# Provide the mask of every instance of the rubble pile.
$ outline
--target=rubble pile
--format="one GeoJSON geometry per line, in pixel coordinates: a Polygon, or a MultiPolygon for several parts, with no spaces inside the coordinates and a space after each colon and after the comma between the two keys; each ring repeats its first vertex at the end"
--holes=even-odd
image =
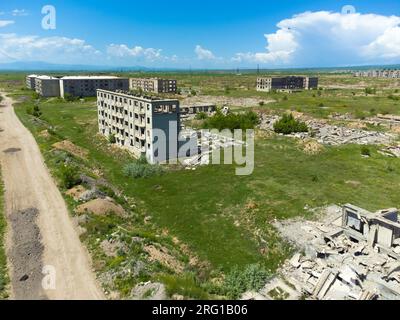
{"type": "Polygon", "coordinates": [[[274,299],[274,293],[278,292],[283,299],[296,299],[300,298],[320,300],[400,300],[400,223],[397,209],[383,210],[373,213],[349,204],[337,209],[331,210],[330,219],[323,222],[303,221],[276,223],[278,228],[286,238],[298,247],[302,253],[297,253],[282,266],[277,277],[273,279],[258,293],[248,293],[242,298],[261,299],[274,299]]]}
{"type": "Polygon", "coordinates": [[[246,143],[244,141],[235,139],[231,137],[213,133],[206,130],[194,131],[196,130],[187,130],[182,133],[182,137],[195,142],[194,150],[195,155],[188,157],[187,159],[183,160],[183,164],[188,167],[194,167],[200,165],[206,165],[210,163],[210,158],[214,150],[222,150],[227,148],[231,148],[239,146],[246,146],[246,143]]]}
{"type": "MultiPolygon", "coordinates": [[[[326,121],[313,119],[308,119],[304,121],[310,129],[309,132],[292,134],[288,136],[304,139],[312,137],[316,139],[319,143],[327,145],[337,145],[348,144],[350,143],[363,145],[370,144],[388,144],[394,139],[393,135],[387,133],[374,131],[370,131],[354,128],[350,128],[343,126],[339,126],[328,124],[326,121]]],[[[261,117],[261,123],[258,127],[263,130],[274,130],[274,123],[280,120],[280,116],[263,114],[261,117]]]]}

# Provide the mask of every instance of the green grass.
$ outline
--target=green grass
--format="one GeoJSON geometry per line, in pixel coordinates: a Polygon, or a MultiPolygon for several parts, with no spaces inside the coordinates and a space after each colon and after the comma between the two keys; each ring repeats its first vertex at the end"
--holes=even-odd
{"type": "MultiPolygon", "coordinates": [[[[46,101],[41,103],[42,119],[51,124],[58,135],[89,150],[92,166],[101,168],[110,182],[122,189],[126,195],[142,200],[149,213],[160,227],[166,228],[184,242],[203,259],[208,261],[216,268],[227,270],[236,265],[242,266],[260,261],[273,270],[288,253],[288,249],[280,240],[270,225],[270,221],[275,218],[287,218],[306,214],[305,206],[315,207],[333,203],[341,203],[350,202],[368,209],[375,209],[400,205],[400,197],[396,191],[400,180],[399,160],[386,158],[380,155],[371,147],[372,156],[369,160],[361,157],[359,146],[345,146],[337,148],[326,148],[325,152],[316,156],[309,156],[300,151],[293,140],[284,138],[261,140],[256,143],[256,160],[254,173],[250,176],[244,177],[235,176],[233,166],[210,166],[199,168],[195,171],[177,171],[146,179],[128,179],[123,174],[122,169],[125,164],[131,161],[127,156],[111,154],[97,138],[96,110],[94,103],[58,103],[46,101]],[[268,244],[267,254],[260,254],[260,238],[254,235],[254,228],[260,229],[268,244]],[[245,205],[250,201],[257,203],[257,209],[248,210],[245,205]],[[354,181],[361,183],[356,188],[345,181],[354,181]],[[234,224],[238,221],[240,226],[234,224]]],[[[22,105],[16,108],[17,113],[26,125],[37,135],[43,128],[35,126],[25,111],[25,107],[22,105]]],[[[47,150],[54,141],[46,142],[38,138],[43,149],[47,150]]]]}
{"type": "Polygon", "coordinates": [[[4,190],[3,183],[0,172],[0,299],[4,299],[8,297],[7,286],[8,282],[7,261],[5,252],[5,248],[4,241],[6,225],[4,197],[4,190]]]}
{"type": "MultiPolygon", "coordinates": [[[[251,264],[259,263],[272,272],[290,253],[290,248],[279,236],[270,223],[275,219],[285,219],[300,216],[312,217],[305,207],[313,208],[331,204],[341,204],[349,202],[370,210],[375,210],[388,207],[400,207],[400,160],[383,156],[377,152],[377,147],[370,147],[371,157],[363,159],[359,145],[350,145],[327,148],[319,155],[308,155],[301,151],[293,139],[280,137],[257,140],[255,150],[255,169],[253,175],[242,177],[236,176],[234,166],[205,166],[193,171],[174,171],[144,179],[129,179],[123,173],[122,168],[133,160],[126,152],[110,151],[105,140],[97,136],[97,114],[94,100],[67,103],[54,99],[40,101],[42,124],[26,113],[26,107],[33,104],[30,100],[21,103],[16,109],[17,114],[26,126],[33,132],[44,154],[48,153],[53,143],[65,138],[89,151],[88,166],[102,170],[106,179],[123,191],[124,195],[140,200],[146,213],[159,228],[168,230],[171,236],[176,236],[204,261],[208,261],[214,270],[228,272],[236,266],[243,268],[251,264]],[[46,128],[46,123],[51,126],[54,133],[48,141],[38,134],[46,128]]],[[[364,89],[325,90],[319,97],[315,91],[289,95],[286,101],[283,94],[257,94],[271,97],[279,102],[262,107],[276,110],[293,109],[324,118],[331,112],[369,113],[372,108],[377,112],[399,113],[399,102],[386,97],[393,89],[381,88],[379,83],[378,96],[353,96],[353,91],[361,93],[364,89]]],[[[211,75],[180,75],[183,86],[201,87],[203,93],[212,90],[215,95],[224,87],[220,84],[213,90],[212,85],[220,80],[226,84],[231,78],[234,86],[241,86],[254,80],[255,76],[211,75]]],[[[180,291],[189,292],[193,286],[193,295],[202,296],[202,292],[188,277],[167,279],[171,288],[185,287],[180,291]]],[[[361,80],[345,76],[324,75],[322,79],[323,84],[330,79],[337,84],[357,83],[361,80]]],[[[252,89],[229,90],[229,95],[243,96],[256,94],[252,89]]],[[[14,92],[16,98],[26,95],[26,91],[18,90],[14,92]]]]}

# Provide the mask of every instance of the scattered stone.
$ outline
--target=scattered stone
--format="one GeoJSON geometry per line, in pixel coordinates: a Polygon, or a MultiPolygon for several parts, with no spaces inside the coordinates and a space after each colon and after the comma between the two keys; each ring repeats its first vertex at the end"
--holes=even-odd
{"type": "Polygon", "coordinates": [[[146,282],[148,283],[143,283],[138,285],[132,290],[131,294],[131,298],[134,300],[166,300],[167,296],[165,287],[162,283],[158,283],[146,282]]]}

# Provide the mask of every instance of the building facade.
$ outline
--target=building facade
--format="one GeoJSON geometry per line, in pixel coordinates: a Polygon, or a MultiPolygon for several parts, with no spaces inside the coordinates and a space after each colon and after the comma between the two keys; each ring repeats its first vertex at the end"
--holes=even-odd
{"type": "Polygon", "coordinates": [[[36,78],[39,76],[37,75],[34,74],[26,76],[26,86],[28,89],[35,90],[35,84],[36,78]]]}
{"type": "Polygon", "coordinates": [[[141,90],[145,92],[166,93],[177,93],[177,80],[167,79],[151,78],[145,79],[147,78],[130,78],[130,90],[141,90]]]}
{"type": "Polygon", "coordinates": [[[386,69],[382,70],[377,70],[357,71],[352,74],[356,77],[362,77],[379,78],[398,79],[400,78],[400,70],[395,70],[386,69]]]}
{"type": "Polygon", "coordinates": [[[61,97],[65,98],[66,94],[75,97],[87,97],[96,96],[96,90],[99,89],[114,91],[117,90],[122,90],[126,91],[129,90],[129,78],[122,78],[111,76],[68,76],[60,78],[60,93],[61,97]]]}
{"type": "Polygon", "coordinates": [[[145,155],[150,163],[156,163],[178,158],[178,140],[180,129],[179,104],[179,100],[161,99],[157,99],[150,97],[138,96],[125,92],[119,91],[115,92],[104,90],[97,90],[97,99],[99,132],[108,137],[113,134],[118,145],[126,148],[138,157],[145,155]],[[166,135],[165,148],[160,148],[156,147],[160,144],[159,138],[154,129],[158,129],[166,135]],[[170,146],[174,151],[176,145],[176,152],[169,153],[170,146]]]}
{"type": "Polygon", "coordinates": [[[47,76],[39,76],[35,78],[35,90],[40,96],[47,97],[59,97],[60,95],[60,79],[55,77],[47,76]]]}
{"type": "Polygon", "coordinates": [[[257,91],[262,91],[269,92],[273,90],[291,92],[301,90],[309,90],[318,88],[318,77],[290,76],[286,77],[263,77],[257,79],[257,91]]]}

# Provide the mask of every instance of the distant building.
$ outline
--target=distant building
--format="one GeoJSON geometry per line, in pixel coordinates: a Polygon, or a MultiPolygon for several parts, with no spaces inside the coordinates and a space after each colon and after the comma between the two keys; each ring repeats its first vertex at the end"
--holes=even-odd
{"type": "Polygon", "coordinates": [[[261,77],[257,79],[257,91],[262,91],[269,92],[273,90],[280,91],[284,91],[291,92],[301,90],[309,90],[318,88],[318,77],[290,76],[286,77],[261,77]]]}
{"type": "Polygon", "coordinates": [[[35,90],[35,84],[36,78],[39,76],[37,75],[34,74],[26,76],[26,86],[28,89],[35,90]]]}
{"type": "Polygon", "coordinates": [[[104,90],[97,90],[97,100],[99,129],[100,133],[106,136],[114,135],[118,145],[125,147],[138,157],[144,154],[150,163],[156,163],[155,158],[158,157],[159,162],[177,158],[178,154],[169,155],[169,149],[172,142],[178,147],[178,136],[180,131],[179,100],[161,99],[143,96],[138,96],[125,92],[115,92],[104,90]],[[154,146],[155,140],[153,129],[159,129],[163,131],[166,137],[166,154],[161,154],[159,150],[154,146]],[[176,132],[170,127],[170,123],[176,128],[176,132]]]}
{"type": "Polygon", "coordinates": [[[400,70],[382,69],[384,70],[371,70],[361,71],[357,71],[353,73],[354,77],[360,77],[379,78],[398,79],[400,78],[400,70]]]}
{"type": "Polygon", "coordinates": [[[126,91],[129,90],[129,78],[122,78],[111,76],[67,76],[60,79],[60,94],[64,99],[67,94],[76,97],[87,97],[96,96],[96,90],[99,89],[114,91],[117,90],[122,90],[126,91]]]}
{"type": "Polygon", "coordinates": [[[43,75],[35,78],[35,90],[40,96],[47,97],[59,97],[60,95],[60,79],[55,77],[43,75]]]}
{"type": "Polygon", "coordinates": [[[130,90],[141,90],[144,92],[167,93],[177,93],[177,80],[166,79],[152,78],[130,78],[130,90]]]}

